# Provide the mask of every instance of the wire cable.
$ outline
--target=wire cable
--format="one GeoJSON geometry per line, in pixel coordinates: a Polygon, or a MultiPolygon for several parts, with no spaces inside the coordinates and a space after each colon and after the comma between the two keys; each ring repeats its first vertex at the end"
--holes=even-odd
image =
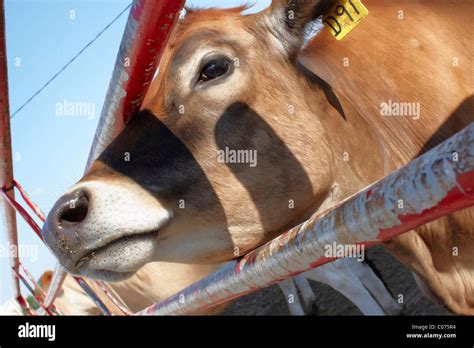
{"type": "Polygon", "coordinates": [[[71,64],[89,47],[108,29],[131,7],[132,3],[131,3],[125,8],[109,23],[90,41],[72,58],[55,74],[40,88],[10,116],[11,119],[16,115],[35,98],[53,81],[71,64]]]}

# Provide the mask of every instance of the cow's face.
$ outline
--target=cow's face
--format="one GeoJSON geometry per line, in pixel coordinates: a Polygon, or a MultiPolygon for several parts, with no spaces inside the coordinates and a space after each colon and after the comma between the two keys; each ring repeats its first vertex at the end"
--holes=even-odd
{"type": "Polygon", "coordinates": [[[242,255],[302,219],[306,213],[321,204],[332,183],[330,146],[317,115],[323,112],[323,93],[311,83],[295,61],[302,42],[303,28],[318,12],[319,1],[274,1],[271,7],[262,13],[242,17],[239,10],[213,10],[190,12],[173,35],[160,67],[160,72],[145,99],[143,109],[95,162],[83,179],[60,198],[52,210],[43,231],[47,243],[70,272],[112,280],[129,276],[145,263],[154,260],[177,262],[204,263],[222,262],[242,255]]]}

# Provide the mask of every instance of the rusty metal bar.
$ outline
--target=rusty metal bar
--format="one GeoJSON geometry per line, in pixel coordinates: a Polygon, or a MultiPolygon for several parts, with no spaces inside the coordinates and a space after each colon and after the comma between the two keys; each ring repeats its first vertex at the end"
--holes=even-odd
{"type": "Polygon", "coordinates": [[[133,314],[121,300],[119,300],[108,286],[107,284],[99,280],[95,280],[94,282],[101,290],[113,303],[123,314],[128,316],[133,314]]]}
{"type": "Polygon", "coordinates": [[[131,9],[121,43],[112,76],[91,150],[89,156],[86,168],[92,163],[105,148],[120,132],[128,120],[140,109],[142,102],[156,71],[165,48],[172,29],[184,5],[185,0],[163,0],[157,1],[135,0],[131,9]]]}
{"type": "MultiPolygon", "coordinates": [[[[111,141],[119,134],[130,117],[140,109],[141,104],[156,71],[174,25],[179,17],[180,12],[184,6],[185,0],[162,0],[156,1],[134,0],[122,39],[103,107],[86,166],[86,170],[111,141]]],[[[48,301],[53,301],[64,279],[64,275],[60,276],[56,272],[60,272],[61,268],[57,266],[54,276],[58,281],[52,283],[47,297],[48,301]]],[[[114,296],[109,292],[106,296],[114,296]]],[[[120,301],[116,298],[114,303],[120,301]]]]}
{"type": "Polygon", "coordinates": [[[40,297],[42,302],[43,302],[46,295],[43,290],[39,284],[34,278],[25,266],[20,262],[20,269],[24,272],[30,283],[32,283],[36,292],[38,293],[40,297]]]}
{"type": "MultiPolygon", "coordinates": [[[[53,274],[53,278],[49,289],[45,299],[43,302],[44,307],[49,308],[56,308],[54,302],[63,283],[67,275],[67,274],[63,267],[57,264],[55,270],[53,274]],[[53,288],[54,291],[49,291],[53,288]]],[[[98,296],[86,281],[86,280],[79,277],[73,276],[73,278],[76,282],[92,300],[104,315],[111,315],[111,311],[98,296]]]]}
{"type": "Polygon", "coordinates": [[[33,230],[42,241],[41,230],[41,229],[34,219],[31,216],[17,201],[8,194],[7,190],[3,189],[2,191],[4,200],[5,201],[15,210],[22,216],[27,223],[33,230]]]}
{"type": "MultiPolygon", "coordinates": [[[[14,210],[16,210],[25,220],[39,237],[42,241],[41,230],[39,226],[25,209],[12,197],[8,195],[5,189],[3,191],[4,198],[14,210]]],[[[29,274],[28,270],[19,262],[19,266],[21,266],[27,275],[36,287],[42,292],[43,298],[43,302],[41,306],[46,314],[50,314],[49,308],[55,311],[59,314],[62,314],[52,302],[56,296],[59,289],[58,287],[54,297],[50,298],[38,287],[36,282],[33,277],[29,274]]],[[[41,221],[45,221],[44,215],[39,207],[31,200],[29,196],[19,183],[13,180],[13,185],[19,190],[21,195],[29,207],[34,211],[41,221]]],[[[21,280],[21,274],[17,271],[14,270],[15,275],[21,280]]],[[[65,274],[64,272],[64,276],[60,273],[64,280],[65,274]]]]}
{"type": "Polygon", "coordinates": [[[43,307],[44,306],[44,312],[46,315],[49,309],[50,308],[55,314],[62,315],[62,312],[53,304],[50,306],[46,306],[44,305],[45,301],[46,295],[42,287],[34,278],[25,266],[20,262],[20,267],[23,271],[29,280],[34,286],[36,291],[40,296],[41,302],[42,300],[41,306],[43,307]]]}
{"type": "Polygon", "coordinates": [[[20,286],[20,282],[18,246],[17,225],[15,209],[11,202],[15,202],[13,172],[11,139],[10,116],[8,85],[8,77],[5,28],[4,1],[0,1],[0,187],[3,193],[0,198],[2,203],[5,229],[7,233],[7,237],[9,248],[14,248],[15,251],[11,259],[12,263],[11,271],[13,280],[14,296],[24,312],[30,315],[37,315],[29,306],[21,294],[20,286]]]}
{"type": "Polygon", "coordinates": [[[74,277],[74,278],[79,285],[86,293],[95,303],[102,313],[107,316],[110,316],[111,314],[110,310],[107,307],[103,302],[97,295],[91,287],[87,284],[86,280],[79,277],[74,277]]]}
{"type": "Polygon", "coordinates": [[[45,307],[40,296],[39,296],[20,272],[16,272],[16,273],[20,280],[23,284],[26,287],[33,297],[36,303],[37,301],[38,306],[44,310],[47,315],[51,316],[54,314],[46,307],[45,307]]]}
{"type": "MultiPolygon", "coordinates": [[[[10,124],[10,110],[9,105],[8,82],[7,57],[6,48],[4,2],[0,0],[0,188],[5,191],[8,196],[14,199],[13,184],[13,175],[10,124]]],[[[15,211],[10,205],[6,203],[5,198],[1,197],[5,230],[6,230],[9,247],[15,250],[11,260],[14,294],[15,298],[21,297],[19,279],[15,271],[19,270],[18,248],[17,225],[15,211]]]]}
{"type": "Polygon", "coordinates": [[[13,182],[14,186],[18,189],[23,199],[31,209],[32,209],[42,222],[46,221],[45,220],[45,216],[44,214],[38,205],[34,203],[26,192],[20,184],[15,180],[13,180],[13,182]]]}
{"type": "Polygon", "coordinates": [[[53,303],[58,294],[62,284],[67,274],[63,267],[58,263],[57,263],[49,289],[47,293],[44,301],[44,305],[48,308],[54,305],[53,303]]]}
{"type": "Polygon", "coordinates": [[[38,314],[35,310],[32,309],[22,295],[20,294],[17,298],[16,296],[16,300],[19,304],[22,310],[24,315],[35,316],[39,315],[38,314]]]}
{"type": "Polygon", "coordinates": [[[140,315],[185,314],[220,304],[332,261],[336,259],[325,254],[325,247],[332,245],[360,244],[369,247],[391,239],[410,230],[453,212],[474,205],[474,122],[471,125],[422,156],[377,182],[345,200],[333,208],[314,216],[307,221],[251,252],[238,261],[225,266],[218,271],[165,300],[136,314],[140,315]]]}
{"type": "MultiPolygon", "coordinates": [[[[7,194],[7,192],[4,188],[2,191],[4,200],[9,203],[12,209],[16,210],[25,220],[42,241],[41,229],[28,212],[16,201],[15,198],[7,194]]],[[[24,200],[43,222],[45,220],[40,208],[33,202],[21,186],[13,179],[13,185],[17,187],[24,200]]],[[[49,313],[49,308],[54,310],[60,314],[60,312],[53,303],[54,299],[59,291],[59,287],[57,287],[55,293],[47,294],[43,293],[44,299],[43,304],[45,313],[49,313]]],[[[57,274],[53,278],[52,284],[57,284],[62,283],[66,275],[64,271],[57,274]]],[[[23,267],[24,271],[30,279],[33,279],[33,282],[36,286],[36,283],[25,267],[18,261],[18,265],[23,267]]],[[[13,270],[16,276],[21,280],[20,274],[17,270],[13,270]]]]}

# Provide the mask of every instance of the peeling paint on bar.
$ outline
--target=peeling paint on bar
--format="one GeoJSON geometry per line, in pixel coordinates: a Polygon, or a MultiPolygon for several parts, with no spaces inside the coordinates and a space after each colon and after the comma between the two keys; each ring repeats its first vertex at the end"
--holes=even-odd
{"type": "Polygon", "coordinates": [[[86,170],[91,164],[121,131],[126,123],[139,109],[157,68],[172,29],[184,5],[185,0],[163,1],[134,0],[122,39],[108,91],[107,92],[98,126],[87,162],[86,170]],[[124,64],[127,58],[130,64],[124,64]]]}
{"type": "Polygon", "coordinates": [[[60,286],[63,282],[67,274],[63,267],[58,263],[57,262],[56,266],[53,276],[49,289],[44,300],[44,305],[48,308],[53,305],[54,300],[58,294],[60,289],[60,286]]]}
{"type": "Polygon", "coordinates": [[[101,290],[112,302],[123,314],[128,316],[129,315],[133,314],[124,303],[118,300],[112,292],[111,288],[105,283],[104,282],[99,280],[95,280],[94,282],[101,290]]]}
{"type": "MultiPolygon", "coordinates": [[[[5,28],[4,1],[0,2],[0,187],[11,200],[15,198],[13,187],[13,171],[11,142],[10,113],[8,83],[8,75],[5,28]]],[[[0,202],[2,206],[3,216],[3,221],[6,233],[6,239],[9,246],[18,247],[17,226],[16,216],[14,210],[7,202],[7,198],[0,194],[0,202]]],[[[14,255],[11,259],[12,274],[14,297],[21,300],[20,283],[16,273],[19,269],[19,260],[18,255],[14,255]]]]}
{"type": "Polygon", "coordinates": [[[334,242],[342,244],[358,243],[369,247],[392,238],[419,226],[460,209],[474,205],[474,122],[465,129],[422,156],[376,183],[351,196],[330,210],[317,214],[305,222],[246,255],[240,260],[228,264],[209,276],[165,300],[136,314],[138,315],[190,314],[200,309],[214,306],[270,285],[284,279],[334,260],[336,258],[325,258],[323,246],[334,242]],[[399,198],[405,202],[402,210],[398,208],[399,198]],[[458,153],[458,161],[453,160],[453,152],[458,153]]]}
{"type": "Polygon", "coordinates": [[[78,277],[74,277],[74,278],[78,284],[87,295],[91,298],[102,313],[103,315],[110,316],[111,314],[110,310],[107,307],[94,291],[89,285],[86,280],[78,277]]]}

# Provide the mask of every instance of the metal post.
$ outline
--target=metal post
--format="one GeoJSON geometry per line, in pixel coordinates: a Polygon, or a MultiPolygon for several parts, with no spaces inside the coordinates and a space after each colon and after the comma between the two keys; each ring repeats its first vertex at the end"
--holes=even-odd
{"type": "Polygon", "coordinates": [[[60,263],[57,263],[49,289],[47,292],[44,302],[44,305],[48,308],[52,306],[55,299],[56,298],[63,283],[67,274],[63,267],[58,264],[60,263]]]}
{"type": "Polygon", "coordinates": [[[13,180],[13,182],[14,186],[18,189],[23,199],[31,209],[32,209],[42,222],[46,221],[45,220],[45,216],[44,214],[38,205],[34,203],[26,192],[20,184],[15,180],[13,180]]]}
{"type": "Polygon", "coordinates": [[[121,131],[126,123],[135,113],[139,111],[143,100],[156,71],[174,25],[179,17],[180,12],[184,6],[185,0],[163,0],[157,1],[135,0],[131,9],[121,43],[112,76],[106,96],[98,126],[88,160],[86,169],[121,131]]]}
{"type": "Polygon", "coordinates": [[[116,294],[114,294],[107,284],[101,281],[97,280],[93,281],[101,290],[112,302],[123,314],[128,316],[133,314],[123,302],[117,298],[116,294]]]}
{"type": "MultiPolygon", "coordinates": [[[[13,182],[12,152],[11,147],[10,118],[8,84],[7,57],[6,50],[5,22],[4,11],[4,2],[0,0],[0,188],[5,191],[10,198],[14,199],[13,182]]],[[[17,225],[15,211],[6,201],[3,195],[0,199],[2,203],[4,224],[7,235],[7,240],[12,252],[11,261],[14,293],[16,299],[21,295],[20,290],[19,279],[16,273],[19,269],[18,248],[17,225]]]]}

